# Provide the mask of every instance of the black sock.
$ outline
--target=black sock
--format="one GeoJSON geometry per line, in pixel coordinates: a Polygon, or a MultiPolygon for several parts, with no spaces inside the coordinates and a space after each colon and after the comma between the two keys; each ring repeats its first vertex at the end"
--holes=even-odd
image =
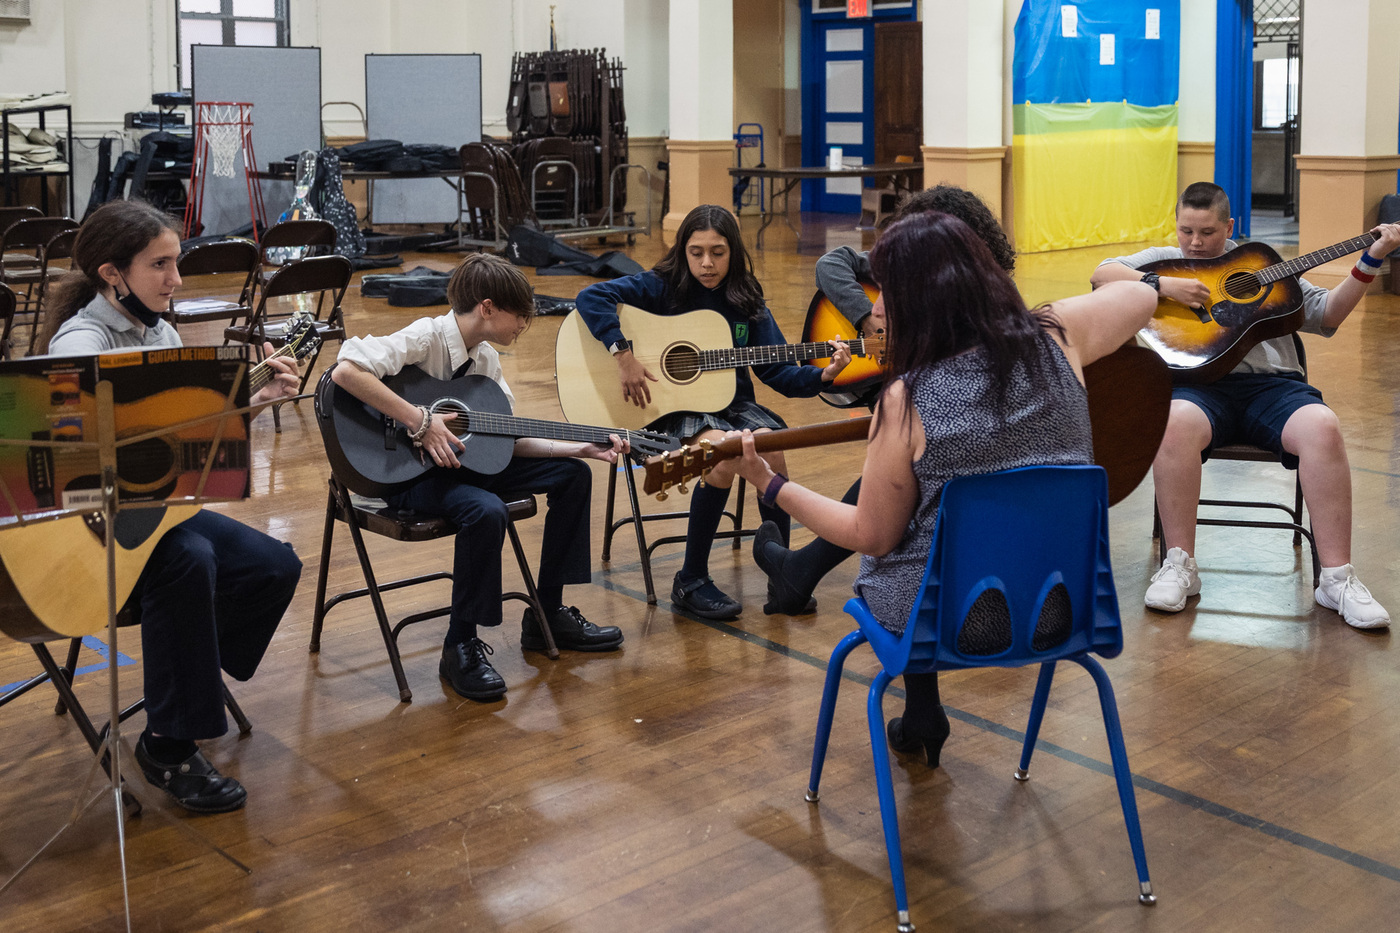
{"type": "Polygon", "coordinates": [[[708,576],[708,562],[715,534],[718,529],[731,489],[704,483],[694,489],[691,496],[685,553],[681,574],[682,578],[688,581],[708,576]]]}
{"type": "Polygon", "coordinates": [[[904,727],[905,735],[926,735],[936,728],[933,724],[941,719],[939,715],[941,704],[937,672],[912,674],[908,673],[903,675],[906,696],[905,709],[903,714],[905,721],[904,727]]]}
{"type": "MultiPolygon", "coordinates": [[[[853,551],[840,547],[818,537],[804,547],[794,551],[786,563],[785,568],[793,585],[804,592],[811,593],[822,578],[829,572],[852,555],[853,551]]],[[[858,478],[841,499],[845,504],[857,504],[861,482],[858,478]]]]}
{"type": "Polygon", "coordinates": [[[758,507],[762,520],[775,522],[780,533],[783,546],[787,547],[790,541],[791,519],[789,514],[778,508],[765,505],[760,500],[758,507]]]}
{"type": "Polygon", "coordinates": [[[141,736],[141,740],[152,759],[163,764],[180,764],[198,751],[198,747],[194,741],[153,735],[148,726],[141,736]]]}
{"type": "Polygon", "coordinates": [[[540,603],[546,612],[551,614],[558,608],[563,607],[562,585],[536,588],[540,603]]]}

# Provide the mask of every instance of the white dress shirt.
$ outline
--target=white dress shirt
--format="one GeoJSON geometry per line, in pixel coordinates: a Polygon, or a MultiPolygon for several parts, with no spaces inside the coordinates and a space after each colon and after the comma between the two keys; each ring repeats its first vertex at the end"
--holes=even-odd
{"type": "Polygon", "coordinates": [[[409,365],[416,365],[431,377],[448,380],[468,359],[473,362],[467,373],[487,376],[497,383],[505,393],[513,414],[516,400],[505,380],[497,351],[485,341],[468,348],[463,341],[454,312],[450,311],[437,317],[419,319],[393,334],[382,337],[369,336],[348,338],[341,346],[337,360],[352,362],[381,379],[396,374],[409,365]]]}

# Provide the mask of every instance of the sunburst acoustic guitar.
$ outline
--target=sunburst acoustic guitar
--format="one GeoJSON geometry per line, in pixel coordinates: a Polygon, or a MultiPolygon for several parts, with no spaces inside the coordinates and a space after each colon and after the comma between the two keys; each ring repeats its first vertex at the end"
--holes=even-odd
{"type": "MultiPolygon", "coordinates": [[[[700,310],[667,316],[654,314],[623,304],[618,309],[622,330],[633,343],[633,352],[660,380],[648,385],[652,401],[642,409],[623,399],[614,360],[602,343],[594,338],[576,310],[563,320],[556,343],[556,378],[560,403],[566,418],[572,422],[600,422],[633,429],[643,427],[664,415],[679,411],[715,412],[731,404],[737,390],[736,368],[782,362],[798,363],[829,358],[834,351],[830,340],[781,345],[734,347],[729,323],[716,311],[700,310]]],[[[882,336],[848,339],[852,358],[872,357],[878,370],[886,346],[882,336]]],[[[851,382],[844,370],[832,384],[839,387],[851,382]]]]}
{"type": "MultiPolygon", "coordinates": [[[[869,403],[871,393],[883,383],[882,360],[876,356],[854,357],[835,382],[834,390],[821,393],[820,398],[834,407],[845,408],[863,406],[869,403]]],[[[802,338],[804,342],[819,342],[836,340],[853,341],[859,336],[854,325],[822,291],[818,290],[810,302],[803,329],[802,338]]],[[[873,284],[861,283],[861,287],[872,303],[878,299],[879,291],[873,284]]],[[[813,360],[812,365],[824,367],[829,364],[830,358],[813,360]]]]}
{"type": "Polygon", "coordinates": [[[1284,262],[1273,249],[1263,243],[1246,243],[1213,260],[1179,259],[1165,260],[1140,266],[1139,273],[1154,272],[1160,276],[1196,279],[1211,289],[1208,306],[1194,309],[1168,298],[1159,299],[1158,308],[1148,326],[1139,333],[1142,340],[1165,360],[1176,382],[1209,383],[1230,372],[1256,343],[1295,332],[1303,322],[1302,290],[1297,277],[1310,268],[1366,248],[1376,241],[1376,235],[1369,233],[1284,262]]]}

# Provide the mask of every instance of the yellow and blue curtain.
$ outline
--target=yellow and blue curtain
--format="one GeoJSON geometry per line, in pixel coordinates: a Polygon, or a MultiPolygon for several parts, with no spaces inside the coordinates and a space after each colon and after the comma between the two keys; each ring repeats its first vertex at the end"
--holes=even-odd
{"type": "Polygon", "coordinates": [[[1173,213],[1177,192],[1178,88],[1180,21],[1179,0],[1089,0],[1071,4],[1056,0],[1026,0],[1016,22],[1013,67],[1013,158],[1015,237],[1020,251],[1035,252],[1110,243],[1165,239],[1174,231],[1173,213]]]}

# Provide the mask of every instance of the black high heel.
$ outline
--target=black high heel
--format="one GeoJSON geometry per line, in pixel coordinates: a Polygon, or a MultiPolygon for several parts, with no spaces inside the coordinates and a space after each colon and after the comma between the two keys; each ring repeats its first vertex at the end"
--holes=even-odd
{"type": "Polygon", "coordinates": [[[897,717],[890,720],[887,726],[887,735],[890,747],[900,754],[922,754],[928,768],[939,768],[941,749],[951,733],[950,723],[943,707],[939,706],[931,726],[931,731],[926,735],[907,734],[904,725],[904,717],[897,717]]]}

